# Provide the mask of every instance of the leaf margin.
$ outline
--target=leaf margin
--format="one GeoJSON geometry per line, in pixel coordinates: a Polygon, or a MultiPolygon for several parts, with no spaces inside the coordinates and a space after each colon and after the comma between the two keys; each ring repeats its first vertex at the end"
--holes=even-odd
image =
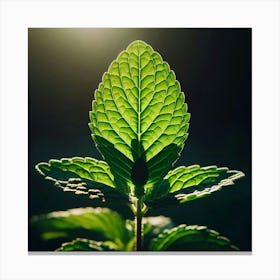
{"type": "MultiPolygon", "coordinates": [[[[195,225],[191,225],[181,224],[181,225],[174,227],[171,229],[167,229],[163,231],[160,235],[152,240],[149,247],[150,251],[165,251],[169,248],[175,243],[189,234],[200,234],[202,241],[210,242],[209,241],[216,243],[215,245],[228,248],[228,249],[224,251],[236,251],[240,249],[231,243],[231,242],[228,238],[221,235],[220,233],[205,226],[195,225]],[[219,242],[225,243],[220,245],[219,242]]],[[[198,249],[194,250],[182,250],[185,251],[221,251],[222,248],[218,249],[212,250],[202,250],[198,249]]],[[[189,242],[191,244],[191,238],[189,242]]]]}
{"type": "MultiPolygon", "coordinates": [[[[223,187],[228,186],[234,185],[235,180],[240,179],[246,175],[241,171],[235,170],[231,170],[227,167],[218,167],[214,165],[202,167],[196,163],[195,165],[185,166],[180,166],[174,169],[169,171],[167,175],[164,178],[162,184],[156,186],[146,197],[146,203],[150,205],[155,204],[160,205],[166,203],[172,203],[176,202],[183,203],[200,198],[206,197],[214,192],[221,190],[223,187]],[[218,179],[218,181],[214,183],[208,182],[209,186],[206,186],[203,190],[198,190],[204,184],[203,181],[197,184],[190,186],[184,186],[184,184],[189,182],[189,180],[193,180],[193,177],[191,177],[178,189],[172,187],[178,182],[178,178],[170,184],[169,179],[179,171],[179,172],[183,169],[188,170],[194,168],[199,168],[199,170],[206,171],[211,169],[216,169],[217,172],[222,171],[224,172],[224,176],[229,174],[229,177],[218,179]],[[193,188],[193,191],[189,193],[185,192],[193,188]]],[[[189,173],[182,174],[182,171],[180,175],[186,175],[189,173]]],[[[198,175],[202,175],[201,171],[198,175]]],[[[204,180],[209,178],[207,176],[204,180]]]]}

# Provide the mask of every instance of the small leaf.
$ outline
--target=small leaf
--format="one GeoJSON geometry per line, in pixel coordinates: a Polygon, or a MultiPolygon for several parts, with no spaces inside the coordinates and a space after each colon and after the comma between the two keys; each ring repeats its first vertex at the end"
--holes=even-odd
{"type": "Polygon", "coordinates": [[[92,131],[92,136],[104,158],[109,165],[115,178],[124,190],[133,190],[136,184],[144,184],[146,189],[152,187],[161,181],[178,157],[187,136],[188,124],[190,116],[187,112],[187,107],[184,101],[184,95],[181,91],[180,86],[168,64],[162,60],[161,56],[143,41],[135,41],[113,61],[108,70],[103,76],[102,81],[96,91],[90,114],[90,127],[92,131]],[[141,168],[137,168],[141,164],[141,168]]]}
{"type": "Polygon", "coordinates": [[[194,165],[187,167],[181,166],[169,172],[165,177],[163,182],[155,187],[146,195],[145,200],[147,204],[152,203],[161,204],[165,204],[165,198],[171,202],[176,200],[182,203],[207,196],[220,189],[225,186],[229,186],[234,184],[234,181],[246,175],[240,171],[230,170],[226,167],[219,168],[216,166],[201,167],[198,165],[194,165]]]}
{"type": "Polygon", "coordinates": [[[124,221],[117,213],[106,208],[96,208],[89,207],[85,208],[76,208],[65,211],[56,211],[45,215],[35,216],[31,218],[31,224],[37,228],[43,235],[44,239],[54,238],[54,235],[47,234],[45,233],[55,232],[58,237],[64,236],[68,238],[72,238],[83,233],[84,237],[96,237],[97,236],[103,240],[109,240],[114,242],[118,248],[122,249],[129,238],[124,221]]]}
{"type": "Polygon", "coordinates": [[[239,250],[236,246],[232,245],[229,239],[220,235],[219,233],[213,230],[208,229],[204,226],[193,225],[189,226],[184,225],[180,225],[180,226],[170,229],[165,230],[162,234],[160,234],[157,238],[153,239],[149,247],[151,251],[226,251],[239,250]]]}
{"type": "Polygon", "coordinates": [[[104,242],[100,242],[83,238],[76,238],[76,239],[70,242],[63,243],[61,246],[61,247],[56,250],[57,252],[74,251],[114,251],[114,248],[113,248],[109,246],[104,242]]]}

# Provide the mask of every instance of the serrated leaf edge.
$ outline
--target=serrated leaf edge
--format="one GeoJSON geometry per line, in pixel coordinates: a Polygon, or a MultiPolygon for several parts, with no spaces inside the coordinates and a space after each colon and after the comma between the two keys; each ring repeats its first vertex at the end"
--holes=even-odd
{"type": "MultiPolygon", "coordinates": [[[[227,173],[229,174],[233,173],[233,175],[227,178],[222,180],[217,184],[210,187],[206,188],[201,191],[195,190],[195,191],[188,194],[183,193],[179,193],[174,196],[181,203],[203,197],[209,195],[214,192],[217,191],[221,190],[223,187],[228,186],[234,185],[234,181],[241,178],[245,176],[245,175],[242,171],[234,170],[228,170],[227,173]]],[[[220,167],[223,168],[228,168],[226,167],[220,167]]],[[[220,168],[216,169],[219,170],[220,168]]]]}
{"type": "Polygon", "coordinates": [[[200,231],[203,230],[213,234],[217,239],[221,239],[227,241],[230,245],[230,247],[234,250],[239,250],[239,248],[231,243],[230,239],[221,235],[220,233],[212,229],[208,229],[207,226],[195,225],[190,225],[182,224],[178,226],[171,229],[166,229],[155,238],[151,240],[150,248],[151,247],[152,247],[154,243],[159,241],[159,240],[172,233],[178,231],[196,230],[200,231]]]}

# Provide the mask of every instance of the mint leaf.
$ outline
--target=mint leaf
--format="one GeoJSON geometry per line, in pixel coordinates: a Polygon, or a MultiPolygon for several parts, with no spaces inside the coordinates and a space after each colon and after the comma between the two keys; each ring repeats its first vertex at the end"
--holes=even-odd
{"type": "Polygon", "coordinates": [[[99,242],[94,240],[90,240],[85,238],[76,238],[76,239],[70,242],[66,242],[62,244],[60,248],[56,249],[57,252],[78,251],[114,251],[114,248],[109,246],[104,242],[99,242]]]}
{"type": "MultiPolygon", "coordinates": [[[[66,241],[57,251],[122,251],[133,251],[135,248],[135,221],[131,220],[125,220],[117,213],[107,208],[96,208],[89,207],[85,208],[76,208],[63,211],[56,211],[43,215],[33,216],[30,221],[31,225],[39,231],[43,240],[61,239],[66,241]]],[[[170,218],[161,216],[143,218],[143,236],[144,234],[143,247],[144,250],[158,251],[171,250],[183,250],[187,251],[194,250],[233,250],[238,248],[231,245],[228,239],[220,236],[217,232],[210,230],[203,226],[189,226],[181,225],[175,228],[170,218]]]]}
{"type": "Polygon", "coordinates": [[[64,158],[60,160],[51,159],[48,163],[43,162],[36,165],[36,170],[47,179],[53,182],[58,187],[62,189],[66,192],[70,192],[77,195],[87,196],[91,199],[97,200],[104,202],[111,197],[117,198],[119,200],[123,200],[128,201],[128,196],[124,195],[114,184],[114,178],[107,163],[87,157],[85,158],[75,157],[73,158],[64,158]]]}
{"type": "Polygon", "coordinates": [[[239,250],[236,246],[232,245],[229,239],[220,235],[219,233],[204,226],[192,225],[188,226],[184,225],[179,226],[171,229],[167,229],[150,243],[149,249],[152,251],[228,251],[239,250]]]}
{"type": "Polygon", "coordinates": [[[209,195],[225,186],[233,185],[235,180],[243,177],[245,175],[240,171],[230,170],[226,167],[222,167],[218,168],[217,166],[200,167],[199,165],[193,165],[187,167],[181,166],[169,172],[165,177],[162,183],[157,185],[146,194],[145,199],[146,203],[154,203],[166,205],[165,197],[166,195],[166,200],[170,199],[170,202],[177,200],[181,203],[187,202],[195,199],[204,197],[209,195]]]}
{"type": "Polygon", "coordinates": [[[115,248],[123,249],[130,238],[131,238],[126,229],[125,222],[119,214],[107,208],[96,208],[88,207],[86,208],[76,208],[63,211],[57,211],[49,213],[45,215],[33,216],[30,221],[33,226],[39,231],[45,240],[63,237],[71,240],[74,237],[76,237],[82,234],[87,238],[90,236],[106,241],[111,241],[115,248]]]}
{"type": "Polygon", "coordinates": [[[103,155],[117,181],[115,184],[121,184],[121,188],[125,190],[133,188],[138,185],[145,185],[146,189],[158,183],[170,169],[173,163],[178,157],[187,136],[188,123],[190,116],[187,112],[187,107],[184,101],[184,95],[181,91],[180,86],[168,64],[162,60],[161,56],[148,45],[142,41],[135,41],[113,61],[108,70],[103,76],[102,81],[96,91],[90,114],[90,127],[92,131],[92,136],[98,148],[103,155]],[[117,157],[118,164],[114,163],[117,157]],[[165,164],[160,164],[165,160],[165,164]]]}
{"type": "Polygon", "coordinates": [[[56,180],[63,180],[67,179],[72,176],[78,176],[82,178],[94,181],[98,183],[101,183],[113,188],[115,188],[114,182],[114,178],[111,172],[109,167],[106,162],[96,160],[92,158],[87,157],[85,158],[76,157],[72,158],[64,158],[60,160],[52,159],[47,163],[43,162],[36,165],[36,169],[41,175],[52,178],[56,180]]]}

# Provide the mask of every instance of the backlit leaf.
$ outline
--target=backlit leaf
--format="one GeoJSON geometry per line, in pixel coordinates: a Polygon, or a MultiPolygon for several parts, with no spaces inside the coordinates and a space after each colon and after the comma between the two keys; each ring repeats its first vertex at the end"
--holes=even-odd
{"type": "Polygon", "coordinates": [[[108,199],[113,197],[119,200],[119,201],[124,200],[128,201],[128,198],[119,188],[115,187],[115,180],[107,163],[87,157],[85,158],[75,157],[73,158],[64,158],[60,160],[51,160],[47,163],[43,162],[36,165],[36,170],[47,179],[53,182],[58,187],[62,189],[66,192],[70,192],[77,195],[86,196],[96,201],[104,202],[108,199]]]}
{"type": "Polygon", "coordinates": [[[220,189],[225,186],[229,186],[234,184],[234,181],[245,176],[242,172],[234,170],[230,170],[226,167],[219,168],[216,166],[201,167],[198,165],[193,165],[188,167],[181,166],[169,172],[165,177],[163,182],[155,187],[149,192],[146,195],[145,199],[146,203],[152,202],[158,200],[157,203],[162,204],[167,204],[166,200],[170,199],[170,202],[176,200],[182,203],[207,196],[220,189]]]}
{"type": "Polygon", "coordinates": [[[36,169],[41,175],[52,178],[56,180],[66,180],[72,177],[78,176],[78,177],[94,181],[98,183],[101,183],[113,188],[115,188],[114,182],[114,178],[110,171],[110,169],[106,162],[96,160],[92,158],[87,157],[85,158],[75,157],[73,158],[64,158],[60,160],[52,159],[47,163],[43,162],[36,165],[36,169]]]}
{"type": "Polygon", "coordinates": [[[146,189],[153,186],[161,180],[171,168],[173,163],[178,157],[187,136],[188,123],[190,116],[187,112],[187,107],[184,101],[184,95],[181,90],[180,86],[168,64],[162,60],[161,56],[148,45],[142,41],[135,41],[113,61],[108,70],[103,76],[102,81],[96,91],[90,114],[90,126],[93,138],[98,148],[111,168],[111,170],[121,189],[132,189],[136,186],[145,186],[146,189]],[[114,162],[117,158],[118,163],[114,162]]]}

